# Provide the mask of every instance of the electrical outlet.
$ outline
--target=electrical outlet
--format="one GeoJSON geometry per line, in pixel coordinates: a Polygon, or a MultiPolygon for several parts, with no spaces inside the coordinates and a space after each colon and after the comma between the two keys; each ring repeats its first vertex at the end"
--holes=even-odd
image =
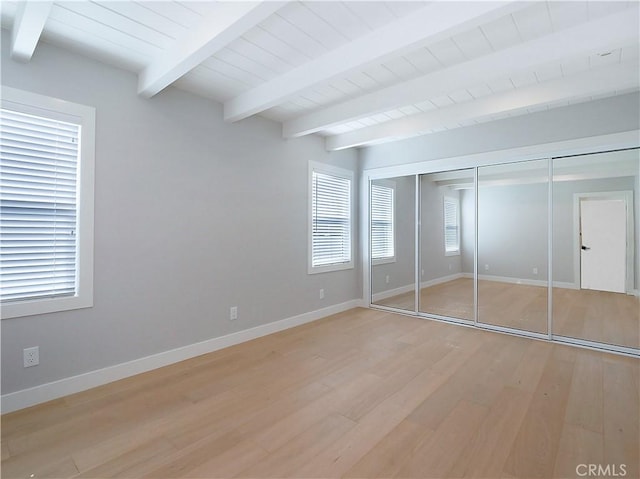
{"type": "Polygon", "coordinates": [[[39,364],[39,347],[35,347],[25,348],[23,351],[23,360],[25,368],[35,366],[39,364]]]}
{"type": "Polygon", "coordinates": [[[489,270],[489,266],[490,265],[486,264],[484,266],[485,271],[488,271],[489,270]]]}
{"type": "Polygon", "coordinates": [[[230,313],[229,320],[237,320],[238,318],[238,307],[236,306],[234,306],[230,308],[230,313]]]}
{"type": "Polygon", "coordinates": [[[388,275],[386,275],[385,279],[385,283],[388,284],[389,284],[390,280],[390,276],[388,275]]]}
{"type": "Polygon", "coordinates": [[[421,269],[421,275],[424,276],[425,274],[425,273],[424,269],[421,269]]]}
{"type": "Polygon", "coordinates": [[[449,271],[452,271],[452,264],[449,264],[449,271]]]}
{"type": "Polygon", "coordinates": [[[325,295],[325,293],[324,289],[320,289],[319,292],[319,297],[320,299],[324,299],[325,295]]]}
{"type": "Polygon", "coordinates": [[[536,275],[538,274],[538,269],[539,268],[535,267],[533,269],[533,274],[536,275]]]}

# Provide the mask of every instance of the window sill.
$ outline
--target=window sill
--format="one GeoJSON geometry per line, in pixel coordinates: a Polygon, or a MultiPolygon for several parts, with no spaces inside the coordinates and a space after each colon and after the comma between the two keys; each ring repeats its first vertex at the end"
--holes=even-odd
{"type": "Polygon", "coordinates": [[[73,297],[55,298],[51,298],[17,302],[13,303],[6,303],[1,306],[1,320],[6,319],[65,311],[77,309],[88,308],[93,306],[93,299],[88,297],[74,296],[73,297]]]}
{"type": "Polygon", "coordinates": [[[395,256],[393,257],[385,258],[373,259],[372,261],[372,265],[378,265],[394,263],[396,262],[396,260],[395,256]]]}
{"type": "Polygon", "coordinates": [[[445,255],[446,257],[453,256],[460,256],[460,250],[456,250],[458,251],[445,251],[445,255]]]}
{"type": "Polygon", "coordinates": [[[354,269],[354,263],[352,260],[351,262],[326,265],[322,266],[315,266],[317,267],[309,266],[308,269],[308,274],[316,274],[343,270],[354,269]]]}

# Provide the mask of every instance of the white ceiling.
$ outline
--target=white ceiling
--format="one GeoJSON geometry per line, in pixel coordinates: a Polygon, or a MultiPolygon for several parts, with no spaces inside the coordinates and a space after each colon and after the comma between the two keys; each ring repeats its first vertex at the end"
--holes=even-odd
{"type": "Polygon", "coordinates": [[[436,132],[639,90],[638,73],[640,34],[638,1],[497,1],[493,2],[415,1],[267,1],[263,2],[165,1],[1,1],[2,27],[12,31],[12,57],[17,61],[29,61],[41,40],[138,73],[140,95],[150,98],[170,85],[223,103],[225,121],[238,121],[255,114],[282,122],[284,138],[316,133],[326,137],[327,149],[347,148],[436,132]]]}

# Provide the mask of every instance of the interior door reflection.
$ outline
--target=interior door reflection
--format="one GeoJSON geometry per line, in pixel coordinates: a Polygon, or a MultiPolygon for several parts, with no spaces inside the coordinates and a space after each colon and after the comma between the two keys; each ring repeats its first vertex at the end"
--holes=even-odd
{"type": "Polygon", "coordinates": [[[553,159],[553,273],[554,279],[553,302],[553,335],[640,349],[640,299],[637,292],[640,282],[640,251],[637,239],[638,235],[640,187],[640,154],[638,149],[609,152],[553,159]]]}

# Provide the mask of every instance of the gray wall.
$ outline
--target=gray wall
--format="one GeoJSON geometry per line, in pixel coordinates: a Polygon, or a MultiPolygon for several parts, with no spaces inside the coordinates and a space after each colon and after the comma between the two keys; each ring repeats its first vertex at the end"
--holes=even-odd
{"type": "Polygon", "coordinates": [[[505,119],[384,144],[362,148],[360,152],[361,170],[465,155],[547,143],[640,129],[640,93],[632,93],[615,97],[603,99],[505,119]]]}
{"type": "Polygon", "coordinates": [[[10,61],[7,34],[2,32],[2,84],[97,107],[95,209],[95,291],[94,308],[4,320],[2,324],[2,393],[8,393],[179,347],[361,297],[361,274],[359,269],[312,275],[307,275],[307,160],[321,161],[357,170],[356,151],[326,153],[322,140],[315,137],[282,141],[280,124],[255,117],[236,124],[224,124],[220,104],[171,88],[148,101],[137,96],[135,75],[63,51],[41,43],[29,64],[10,61]],[[22,348],[40,346],[40,366],[23,369],[22,348]],[[228,318],[230,305],[239,306],[239,319],[231,323],[228,318]],[[325,288],[325,300],[319,300],[319,288],[325,288]]]}
{"type": "Polygon", "coordinates": [[[537,184],[515,185],[492,187],[479,187],[478,198],[478,274],[523,279],[543,280],[547,279],[548,203],[548,187],[546,182],[537,184]],[[538,269],[538,275],[533,273],[533,267],[538,269]]]}

